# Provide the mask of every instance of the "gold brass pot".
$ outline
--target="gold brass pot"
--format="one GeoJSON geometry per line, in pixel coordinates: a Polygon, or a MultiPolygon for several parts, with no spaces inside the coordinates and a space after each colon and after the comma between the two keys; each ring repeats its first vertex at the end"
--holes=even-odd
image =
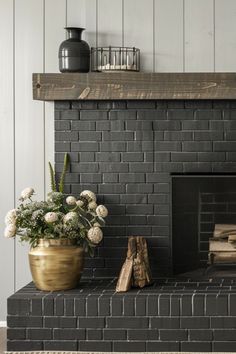
{"type": "Polygon", "coordinates": [[[84,249],[74,244],[72,240],[64,239],[40,239],[38,246],[30,249],[29,256],[29,260],[32,277],[35,284],[38,289],[47,291],[51,291],[71,289],[77,286],[82,274],[84,262],[84,249]]]}

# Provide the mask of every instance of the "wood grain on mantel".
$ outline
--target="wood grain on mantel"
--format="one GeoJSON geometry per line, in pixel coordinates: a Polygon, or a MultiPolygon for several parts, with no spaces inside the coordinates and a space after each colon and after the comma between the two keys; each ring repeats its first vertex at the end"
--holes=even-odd
{"type": "Polygon", "coordinates": [[[81,73],[49,74],[39,73],[33,74],[33,99],[38,100],[50,101],[59,100],[134,100],[169,99],[236,99],[236,73],[129,73],[123,72],[121,73],[89,73],[85,74],[81,73]]]}

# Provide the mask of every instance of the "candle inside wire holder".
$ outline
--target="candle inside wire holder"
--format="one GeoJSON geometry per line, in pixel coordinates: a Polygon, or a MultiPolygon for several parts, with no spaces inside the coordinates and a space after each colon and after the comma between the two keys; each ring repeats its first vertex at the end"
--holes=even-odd
{"type": "Polygon", "coordinates": [[[110,47],[91,47],[91,71],[140,71],[140,49],[133,47],[114,47],[108,46],[110,47]]]}

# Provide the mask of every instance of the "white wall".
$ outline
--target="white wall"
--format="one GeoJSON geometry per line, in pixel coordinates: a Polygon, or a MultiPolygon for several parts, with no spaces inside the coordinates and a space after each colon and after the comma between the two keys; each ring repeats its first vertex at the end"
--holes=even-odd
{"type": "Polygon", "coordinates": [[[37,192],[37,198],[43,198],[47,192],[48,182],[47,160],[53,161],[53,104],[32,101],[31,76],[33,72],[58,72],[58,64],[57,53],[59,44],[65,37],[64,26],[81,26],[87,29],[85,39],[92,45],[119,45],[136,46],[141,49],[141,70],[146,71],[168,72],[201,71],[236,71],[236,0],[0,0],[0,41],[1,45],[0,62],[0,145],[1,176],[0,209],[0,227],[2,235],[0,239],[0,321],[4,321],[6,313],[6,297],[30,281],[27,253],[27,247],[12,240],[6,240],[3,236],[3,221],[6,211],[16,205],[20,191],[27,186],[33,186],[37,192]]]}

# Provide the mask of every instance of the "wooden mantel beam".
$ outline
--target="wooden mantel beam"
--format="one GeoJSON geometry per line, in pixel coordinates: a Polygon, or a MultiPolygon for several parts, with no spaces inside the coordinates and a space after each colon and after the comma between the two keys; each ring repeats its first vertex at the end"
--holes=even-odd
{"type": "Polygon", "coordinates": [[[127,100],[176,99],[236,99],[236,73],[132,73],[122,72],[120,73],[73,73],[57,74],[37,73],[33,74],[33,99],[46,101],[65,100],[127,100]]]}

